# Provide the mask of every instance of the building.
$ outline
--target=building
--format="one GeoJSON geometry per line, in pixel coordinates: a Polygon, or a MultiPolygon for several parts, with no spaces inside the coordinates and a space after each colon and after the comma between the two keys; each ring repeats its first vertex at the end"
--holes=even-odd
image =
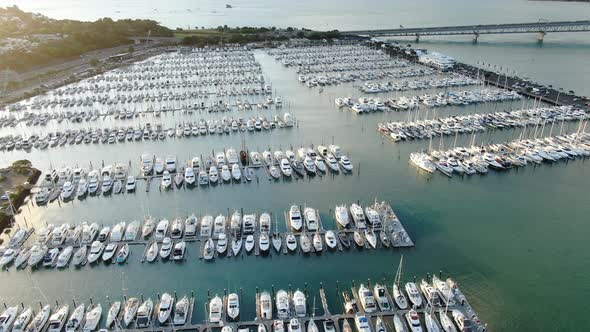
{"type": "Polygon", "coordinates": [[[422,50],[418,55],[418,61],[423,64],[435,67],[444,70],[452,69],[456,63],[455,59],[446,55],[436,52],[427,53],[422,50]]]}

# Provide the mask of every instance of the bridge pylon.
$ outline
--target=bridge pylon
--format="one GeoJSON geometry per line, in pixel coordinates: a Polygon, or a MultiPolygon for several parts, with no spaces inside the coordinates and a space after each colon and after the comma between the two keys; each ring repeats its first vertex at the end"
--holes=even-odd
{"type": "Polygon", "coordinates": [[[479,35],[479,33],[474,31],[473,34],[473,44],[477,44],[479,35]]]}
{"type": "Polygon", "coordinates": [[[417,33],[416,32],[415,38],[415,42],[418,43],[419,43],[420,39],[420,35],[417,33]]]}
{"type": "Polygon", "coordinates": [[[546,32],[544,31],[539,31],[538,35],[537,36],[537,40],[539,44],[543,43],[544,38],[546,34],[546,32]]]}

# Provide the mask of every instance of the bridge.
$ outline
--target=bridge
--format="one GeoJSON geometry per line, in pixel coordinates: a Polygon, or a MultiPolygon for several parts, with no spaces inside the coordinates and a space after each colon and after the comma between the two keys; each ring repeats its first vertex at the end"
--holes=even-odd
{"type": "Polygon", "coordinates": [[[410,36],[415,37],[418,43],[421,36],[438,36],[461,35],[472,35],[475,43],[480,35],[487,34],[508,34],[531,33],[537,33],[539,42],[542,42],[545,35],[550,32],[579,32],[590,31],[590,21],[557,21],[553,22],[540,20],[538,22],[528,23],[501,24],[483,25],[472,25],[418,28],[405,28],[393,29],[371,30],[345,31],[340,32],[345,35],[354,35],[374,37],[397,36],[410,36]]]}

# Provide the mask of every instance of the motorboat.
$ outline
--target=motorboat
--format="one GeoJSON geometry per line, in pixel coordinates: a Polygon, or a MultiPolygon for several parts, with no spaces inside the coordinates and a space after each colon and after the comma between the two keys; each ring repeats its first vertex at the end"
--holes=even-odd
{"type": "Polygon", "coordinates": [[[153,171],[154,167],[154,163],[153,156],[152,156],[148,154],[142,154],[141,159],[141,170],[144,176],[150,175],[153,171]]]}
{"type": "Polygon", "coordinates": [[[155,232],[155,240],[160,241],[164,239],[167,235],[168,233],[169,223],[168,219],[163,219],[157,224],[155,232]]]}
{"type": "Polygon", "coordinates": [[[335,249],[337,246],[338,241],[334,232],[335,231],[329,230],[328,229],[324,235],[324,239],[328,248],[331,249],[335,249]]]}
{"type": "Polygon", "coordinates": [[[15,332],[24,332],[33,317],[33,311],[31,307],[27,307],[14,321],[14,323],[12,327],[12,331],[15,332]]]}
{"type": "Polygon", "coordinates": [[[11,330],[12,326],[12,325],[16,319],[18,314],[18,306],[7,307],[6,310],[0,316],[0,331],[4,332],[5,331],[7,332],[11,330]]]}
{"type": "Polygon", "coordinates": [[[342,155],[338,162],[342,169],[347,172],[351,172],[353,170],[353,166],[350,160],[347,156],[343,155],[342,155]]]}
{"type": "Polygon", "coordinates": [[[10,264],[19,254],[19,249],[8,248],[2,255],[0,259],[0,267],[4,267],[10,264]]]}
{"type": "Polygon", "coordinates": [[[290,233],[286,235],[286,239],[285,240],[287,249],[292,252],[294,252],[297,248],[297,243],[295,235],[291,233],[290,233]]]}
{"type": "Polygon", "coordinates": [[[109,194],[111,190],[113,185],[112,172],[112,166],[110,165],[103,168],[101,174],[102,178],[101,185],[101,191],[103,195],[109,194]]]}
{"type": "Polygon", "coordinates": [[[187,185],[191,186],[195,184],[196,180],[195,172],[193,168],[191,167],[186,167],[184,171],[184,181],[185,181],[187,185]]]}
{"type": "Polygon", "coordinates": [[[31,322],[26,328],[26,332],[42,332],[45,326],[49,319],[51,311],[51,306],[49,305],[45,305],[35,316],[31,322]]]}
{"type": "Polygon", "coordinates": [[[122,240],[127,241],[134,241],[137,237],[137,235],[139,231],[140,226],[140,222],[136,220],[128,224],[123,236],[122,240]]]}
{"type": "Polygon", "coordinates": [[[370,229],[366,229],[364,230],[364,234],[365,238],[369,244],[373,249],[375,249],[377,244],[377,238],[375,233],[373,229],[371,227],[370,229]]]}
{"type": "Polygon", "coordinates": [[[319,252],[323,251],[323,244],[322,237],[319,232],[315,232],[313,236],[312,241],[313,247],[315,252],[319,252]]]}
{"type": "Polygon", "coordinates": [[[28,261],[27,261],[29,266],[34,267],[32,266],[37,266],[44,258],[48,250],[47,246],[41,245],[36,245],[32,247],[30,251],[30,255],[28,261]]]}
{"type": "Polygon", "coordinates": [[[319,330],[316,324],[315,323],[313,316],[309,321],[308,323],[307,332],[319,332],[319,330]]]}
{"type": "Polygon", "coordinates": [[[282,319],[286,319],[289,317],[290,313],[290,305],[289,296],[287,292],[282,289],[277,292],[275,300],[275,305],[277,312],[277,318],[282,319]]]}
{"type": "Polygon", "coordinates": [[[261,293],[259,297],[260,309],[261,318],[265,320],[273,319],[272,318],[272,299],[270,293],[269,293],[265,291],[261,293]]]}
{"type": "Polygon", "coordinates": [[[375,312],[377,309],[375,301],[375,299],[372,292],[363,284],[359,285],[358,294],[362,306],[365,312],[370,313],[375,312]]]}
{"type": "Polygon", "coordinates": [[[82,320],[84,319],[84,314],[86,307],[83,303],[78,306],[74,310],[68,319],[65,326],[66,330],[66,332],[73,332],[77,330],[82,324],[82,320]]]}
{"type": "Polygon", "coordinates": [[[139,299],[135,298],[129,298],[125,303],[123,311],[123,325],[124,327],[128,327],[135,318],[140,304],[139,299]]]}
{"type": "Polygon", "coordinates": [[[234,236],[232,239],[231,244],[232,252],[234,256],[237,256],[241,249],[242,245],[242,238],[240,237],[234,236]]]}
{"type": "Polygon", "coordinates": [[[240,312],[239,299],[238,294],[234,293],[230,293],[228,296],[227,300],[227,304],[226,313],[230,320],[234,320],[234,321],[238,319],[240,312]]]}
{"type": "Polygon", "coordinates": [[[43,259],[43,261],[42,265],[45,267],[53,267],[57,264],[56,263],[59,253],[59,249],[57,248],[53,248],[48,250],[43,259]]]}
{"type": "Polygon", "coordinates": [[[83,197],[87,194],[89,185],[88,181],[84,178],[82,178],[78,183],[77,189],[76,191],[76,195],[78,198],[82,198],[83,197]]]}
{"type": "Polygon", "coordinates": [[[65,240],[67,231],[70,227],[69,224],[65,223],[53,229],[51,237],[51,244],[55,246],[58,246],[63,244],[65,240]]]}
{"type": "Polygon", "coordinates": [[[100,231],[98,235],[97,240],[101,242],[105,242],[109,237],[111,232],[111,228],[108,226],[104,226],[100,231]]]}
{"type": "Polygon", "coordinates": [[[74,266],[78,267],[82,265],[85,262],[87,254],[88,248],[86,245],[82,245],[74,254],[73,258],[72,259],[74,266]]]}
{"type": "Polygon", "coordinates": [[[177,302],[174,309],[173,324],[178,326],[179,325],[183,325],[187,322],[188,314],[190,307],[190,305],[189,300],[187,296],[184,296],[178,301],[177,302]]]}
{"type": "Polygon", "coordinates": [[[416,310],[412,309],[404,315],[409,326],[411,331],[414,332],[421,332],[423,331],[419,316],[416,310]]]}
{"type": "Polygon", "coordinates": [[[288,328],[288,332],[302,332],[302,329],[299,320],[296,318],[291,318],[289,321],[288,328]]]}
{"type": "Polygon", "coordinates": [[[172,252],[172,259],[176,261],[178,261],[183,260],[186,248],[186,244],[184,241],[180,241],[174,245],[172,252]]]}
{"type": "Polygon", "coordinates": [[[150,236],[154,230],[155,228],[155,223],[154,219],[148,216],[147,218],[146,216],[144,223],[142,227],[142,238],[146,238],[150,236]]]}
{"type": "Polygon", "coordinates": [[[273,165],[269,167],[269,174],[270,174],[272,178],[277,179],[280,177],[281,173],[280,169],[277,166],[273,165]]]}
{"type": "Polygon", "coordinates": [[[170,237],[166,237],[162,240],[162,244],[160,248],[159,254],[162,259],[166,259],[169,258],[170,254],[171,254],[173,245],[170,237]]]}
{"type": "Polygon", "coordinates": [[[17,269],[25,266],[27,263],[30,257],[31,253],[31,248],[25,247],[26,248],[22,248],[14,260],[14,264],[17,269]]]}
{"type": "Polygon", "coordinates": [[[197,218],[193,213],[192,215],[191,215],[185,219],[184,224],[184,231],[185,237],[192,237],[196,236],[198,219],[197,218]]]}
{"type": "Polygon", "coordinates": [[[296,205],[292,205],[290,208],[289,212],[289,216],[290,226],[296,231],[300,231],[302,228],[302,222],[301,213],[299,207],[296,205]]]}
{"type": "Polygon", "coordinates": [[[106,320],[105,324],[105,328],[110,329],[113,325],[115,322],[119,314],[121,307],[121,303],[120,301],[116,301],[111,304],[111,305],[108,311],[106,320]]]}
{"type": "Polygon", "coordinates": [[[336,328],[335,327],[334,321],[330,319],[327,319],[323,321],[323,328],[324,332],[336,332],[336,328]]]}
{"type": "Polygon", "coordinates": [[[457,326],[459,331],[472,331],[472,323],[470,319],[465,316],[462,312],[457,309],[452,309],[451,314],[457,326]]]}
{"type": "Polygon", "coordinates": [[[203,257],[205,260],[209,260],[213,259],[215,252],[215,245],[213,239],[209,238],[205,243],[203,251],[203,257]]]}
{"type": "Polygon", "coordinates": [[[91,305],[88,309],[88,311],[85,316],[85,320],[84,324],[83,329],[84,332],[94,332],[97,328],[102,315],[102,307],[100,303],[96,303],[98,304],[91,305]]]}
{"type": "Polygon", "coordinates": [[[292,298],[295,315],[298,317],[304,317],[307,315],[306,300],[304,293],[298,289],[293,294],[293,298],[292,298]]]}
{"type": "Polygon", "coordinates": [[[262,232],[259,237],[259,247],[261,252],[268,252],[270,248],[270,240],[269,236],[267,232],[262,232]]]}
{"type": "Polygon", "coordinates": [[[356,328],[358,332],[372,332],[368,317],[364,314],[362,313],[358,313],[354,316],[354,320],[356,328]]]}
{"type": "Polygon", "coordinates": [[[75,191],[75,187],[71,181],[66,181],[62,187],[61,196],[62,200],[67,200],[73,197],[74,191],[75,191]]]}
{"type": "Polygon", "coordinates": [[[130,174],[127,178],[125,188],[127,192],[131,192],[135,191],[136,187],[136,180],[135,176],[131,175],[130,174]]]}
{"type": "Polygon", "coordinates": [[[358,230],[355,230],[353,234],[353,238],[355,243],[359,248],[363,248],[365,245],[365,239],[361,232],[357,229],[358,230]]]}
{"type": "Polygon", "coordinates": [[[272,328],[273,332],[285,332],[285,329],[283,320],[277,319],[273,321],[273,323],[272,328]]]}
{"type": "Polygon", "coordinates": [[[426,327],[427,332],[441,332],[441,329],[438,323],[434,314],[430,312],[426,311],[424,313],[424,319],[426,327]]]}
{"type": "Polygon", "coordinates": [[[223,233],[225,233],[226,227],[226,218],[224,215],[220,214],[219,215],[215,217],[213,227],[213,237],[216,237],[223,233]]]}
{"type": "Polygon", "coordinates": [[[371,207],[367,206],[365,209],[366,220],[368,224],[374,227],[377,227],[381,225],[381,219],[379,214],[376,210],[371,207]]]}
{"type": "Polygon", "coordinates": [[[209,183],[216,184],[218,181],[219,177],[219,173],[216,167],[211,167],[209,170],[209,183]]]}
{"type": "Polygon", "coordinates": [[[280,165],[279,165],[281,173],[286,177],[291,177],[293,170],[292,170],[290,162],[285,158],[284,158],[280,160],[280,165]]]}
{"type": "Polygon", "coordinates": [[[307,206],[304,210],[304,217],[307,229],[312,232],[318,230],[318,220],[316,212],[316,210],[312,208],[308,207],[307,206]]]}
{"type": "Polygon", "coordinates": [[[380,284],[375,284],[374,289],[374,296],[378,307],[380,311],[389,311],[392,309],[389,301],[387,297],[386,290],[384,286],[380,284]]]}
{"type": "Polygon", "coordinates": [[[348,211],[346,206],[342,205],[338,206],[336,206],[335,210],[335,214],[336,220],[338,223],[342,228],[346,228],[349,224],[350,221],[348,211]]]}
{"type": "Polygon", "coordinates": [[[218,253],[218,254],[222,254],[226,253],[227,249],[227,238],[225,234],[226,233],[221,233],[218,235],[218,239],[216,249],[218,253]]]}
{"type": "Polygon", "coordinates": [[[67,318],[69,311],[69,306],[67,305],[63,305],[57,309],[49,318],[47,332],[61,332],[63,328],[68,317],[67,318]]]}
{"type": "Polygon", "coordinates": [[[166,293],[164,293],[161,298],[158,307],[158,322],[161,324],[167,324],[171,318],[171,314],[173,309],[174,303],[174,299],[170,294],[166,293]]]}
{"type": "Polygon", "coordinates": [[[255,231],[256,220],[256,216],[253,214],[247,214],[243,216],[242,221],[242,230],[243,234],[253,234],[255,231]]]}
{"type": "Polygon", "coordinates": [[[117,251],[118,247],[119,246],[115,243],[112,242],[108,244],[107,245],[103,251],[102,256],[102,260],[105,262],[111,262],[117,251]]]}
{"type": "Polygon", "coordinates": [[[113,228],[110,234],[110,241],[113,242],[119,242],[123,240],[123,237],[126,230],[126,222],[122,221],[122,222],[116,224],[113,228]]]}
{"type": "Polygon", "coordinates": [[[209,178],[207,172],[203,171],[200,171],[198,174],[198,184],[201,185],[208,185],[209,183],[209,178]]]}
{"type": "Polygon", "coordinates": [[[148,262],[152,262],[157,258],[159,251],[158,243],[155,240],[149,247],[146,253],[146,259],[148,262]]]}
{"type": "Polygon", "coordinates": [[[282,245],[282,239],[281,235],[277,232],[273,234],[271,238],[271,242],[273,247],[277,253],[280,253],[282,245]]]}
{"type": "Polygon", "coordinates": [[[66,246],[58,256],[56,266],[57,268],[61,268],[66,267],[69,263],[73,253],[73,246],[66,246]]]}
{"type": "Polygon", "coordinates": [[[414,307],[419,308],[422,306],[422,297],[419,290],[415,283],[411,282],[407,282],[405,286],[405,289],[408,295],[408,297],[410,301],[414,307]]]}
{"type": "Polygon", "coordinates": [[[451,319],[447,314],[446,310],[444,311],[439,311],[440,324],[441,324],[442,329],[446,332],[457,332],[457,330],[454,324],[451,319]]]}
{"type": "Polygon", "coordinates": [[[254,237],[251,233],[250,235],[247,235],[244,246],[246,251],[246,252],[250,253],[253,249],[255,245],[254,237]]]}
{"type": "Polygon", "coordinates": [[[171,239],[178,239],[182,237],[183,236],[184,228],[184,223],[181,218],[176,218],[172,223],[170,234],[171,239]]]}
{"type": "Polygon", "coordinates": [[[94,241],[91,246],[90,251],[90,252],[87,259],[89,263],[94,263],[98,261],[98,260],[101,256],[104,249],[104,245],[102,242],[98,241],[94,241]]]}
{"type": "Polygon", "coordinates": [[[170,188],[172,183],[172,178],[170,172],[167,170],[166,169],[163,173],[161,181],[161,188],[165,190],[170,188]]]}
{"type": "Polygon", "coordinates": [[[216,296],[210,301],[209,306],[209,322],[212,323],[218,323],[221,321],[222,311],[222,301],[220,297],[216,296]]]}
{"type": "Polygon", "coordinates": [[[389,248],[391,244],[391,240],[390,238],[385,230],[381,230],[379,234],[379,237],[381,242],[384,247],[389,248]]]}
{"type": "Polygon", "coordinates": [[[300,236],[300,243],[301,249],[303,253],[309,253],[311,250],[312,246],[312,242],[308,235],[305,233],[301,233],[300,236]]]}
{"type": "Polygon", "coordinates": [[[393,317],[393,321],[395,332],[407,332],[406,326],[403,322],[399,315],[395,314],[393,317]]]}
{"type": "Polygon", "coordinates": [[[93,242],[96,237],[99,231],[99,227],[97,223],[93,223],[89,225],[84,223],[82,229],[81,244],[89,244],[93,242]]]}
{"type": "Polygon", "coordinates": [[[129,249],[129,245],[130,244],[126,243],[124,244],[123,244],[117,253],[116,258],[117,263],[122,264],[120,263],[124,263],[129,255],[130,250],[129,249]]]}
{"type": "Polygon", "coordinates": [[[213,220],[214,222],[213,216],[209,215],[205,215],[201,220],[200,235],[201,238],[207,238],[211,236],[212,232],[213,224],[213,220]]]}
{"type": "Polygon", "coordinates": [[[333,155],[329,154],[324,157],[327,164],[332,173],[338,173],[340,170],[338,161],[333,155]]]}
{"type": "Polygon", "coordinates": [[[439,295],[442,300],[446,305],[451,306],[455,305],[455,298],[451,289],[446,282],[441,280],[435,275],[434,274],[432,278],[432,282],[433,286],[437,289],[439,295]]]}
{"type": "Polygon", "coordinates": [[[136,326],[138,328],[146,328],[150,326],[152,321],[152,316],[154,304],[150,297],[147,300],[142,303],[139,307],[137,311],[136,326]]]}
{"type": "Polygon", "coordinates": [[[361,230],[366,228],[366,220],[365,215],[361,206],[357,204],[352,204],[350,207],[350,212],[352,216],[353,222],[354,222],[357,229],[361,229],[361,230]]]}

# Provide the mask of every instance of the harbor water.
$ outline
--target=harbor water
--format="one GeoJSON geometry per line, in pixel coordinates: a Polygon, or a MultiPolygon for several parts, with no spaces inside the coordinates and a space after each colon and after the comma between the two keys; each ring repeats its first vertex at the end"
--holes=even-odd
{"type": "MultiPolygon", "coordinates": [[[[147,214],[163,219],[192,214],[218,214],[242,208],[246,211],[271,212],[280,218],[292,203],[318,208],[326,228],[334,228],[333,208],[341,203],[384,201],[390,203],[416,245],[409,249],[326,252],[319,256],[284,255],[267,257],[244,256],[206,262],[199,260],[198,246],[189,243],[186,262],[140,263],[144,247],[135,245],[126,265],[99,264],[82,268],[23,270],[10,269],[0,273],[1,301],[12,304],[94,299],[106,305],[107,297],[120,299],[123,295],[153,297],[158,293],[176,291],[179,296],[194,290],[197,297],[193,321],[204,321],[206,290],[220,294],[225,290],[243,290],[241,317],[254,318],[255,288],[303,288],[306,282],[313,291],[323,282],[333,313],[341,309],[335,282],[387,279],[391,285],[401,254],[404,258],[404,281],[441,270],[457,280],[465,295],[491,331],[575,331],[588,324],[586,304],[590,288],[590,252],[586,247],[590,209],[588,160],[582,159],[527,167],[480,176],[449,179],[439,174],[427,175],[408,163],[409,153],[428,148],[428,139],[395,144],[376,132],[378,122],[407,120],[407,112],[380,112],[360,116],[334,105],[334,98],[363,95],[352,83],[325,88],[323,94],[298,82],[294,69],[286,68],[262,51],[254,52],[275,95],[283,97],[283,111],[290,111],[300,125],[270,132],[223,135],[122,144],[74,145],[43,150],[0,152],[1,165],[26,157],[38,168],[70,166],[90,167],[129,161],[137,167],[141,153],[176,156],[180,162],[229,147],[240,149],[244,141],[249,150],[280,149],[302,146],[337,143],[350,156],[355,168],[353,174],[271,182],[261,169],[251,183],[160,192],[154,180],[148,193],[142,181],[134,194],[99,196],[36,208],[32,203],[23,206],[19,222],[28,224],[97,222],[109,225],[121,221],[141,220],[147,214]]],[[[234,10],[242,9],[242,14],[222,14],[223,8],[185,13],[189,5],[178,4],[176,9],[158,7],[163,14],[141,7],[134,1],[123,1],[99,16],[113,16],[110,10],[118,10],[121,17],[153,17],[168,25],[177,22],[201,25],[292,25],[319,28],[357,29],[388,26],[394,17],[403,25],[464,24],[464,16],[481,23],[536,21],[541,14],[544,19],[584,19],[590,9],[582,4],[539,2],[495,2],[492,9],[505,5],[500,12],[489,13],[491,4],[478,6],[469,2],[467,14],[450,6],[433,22],[434,2],[420,10],[396,11],[396,5],[378,1],[371,8],[355,11],[364,19],[356,20],[351,5],[321,4],[321,9],[298,3],[290,21],[273,18],[280,10],[265,2],[236,3],[234,10]],[[243,14],[254,3],[262,21],[243,14]],[[394,13],[385,17],[378,6],[388,6],[394,13]]],[[[589,66],[578,65],[590,60],[588,45],[582,35],[548,37],[540,48],[532,36],[484,38],[476,47],[468,41],[420,41],[425,46],[473,63],[479,60],[510,66],[533,79],[582,93],[589,66]]],[[[21,9],[38,11],[53,17],[95,19],[64,0],[49,8],[45,2],[24,0],[21,9]]],[[[519,109],[521,101],[454,107],[437,111],[438,116],[519,109]]],[[[518,138],[520,129],[478,133],[477,143],[501,142],[518,138]]],[[[205,113],[189,116],[178,113],[164,113],[159,120],[170,125],[181,121],[224,116],[205,113]]],[[[444,146],[467,145],[473,137],[468,135],[444,138],[444,146]]],[[[4,133],[30,134],[40,130],[21,126],[2,129],[4,133]]],[[[274,109],[226,116],[275,115],[274,109]]],[[[125,123],[113,122],[87,125],[106,127],[125,123]]],[[[157,123],[152,117],[132,121],[157,123]]],[[[56,124],[49,124],[44,130],[57,130],[56,124]]],[[[431,143],[438,148],[438,137],[431,143]]],[[[423,92],[404,92],[410,96],[423,92]]],[[[524,103],[532,108],[533,100],[524,103]]]]}

